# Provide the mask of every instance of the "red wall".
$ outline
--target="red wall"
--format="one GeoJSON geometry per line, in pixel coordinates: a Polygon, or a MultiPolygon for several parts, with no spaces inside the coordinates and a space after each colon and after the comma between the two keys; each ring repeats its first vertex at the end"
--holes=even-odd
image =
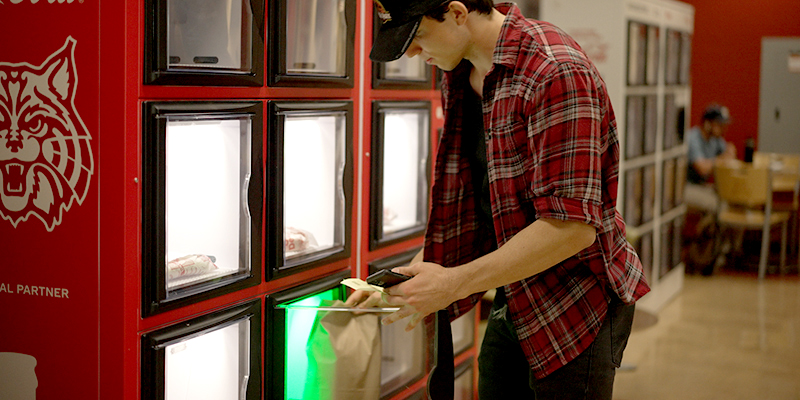
{"type": "Polygon", "coordinates": [[[727,139],[736,145],[740,159],[743,158],[744,140],[749,137],[758,138],[758,120],[761,38],[772,36],[800,36],[800,0],[773,0],[757,2],[750,0],[683,0],[696,8],[692,55],[692,96],[691,125],[697,125],[703,110],[709,103],[716,102],[729,106],[733,121],[727,133],[727,139]]]}

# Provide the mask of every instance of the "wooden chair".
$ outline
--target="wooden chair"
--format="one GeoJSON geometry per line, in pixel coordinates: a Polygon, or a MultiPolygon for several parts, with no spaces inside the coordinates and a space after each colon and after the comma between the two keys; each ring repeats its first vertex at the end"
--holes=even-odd
{"type": "Polygon", "coordinates": [[[731,227],[748,230],[762,229],[762,238],[758,275],[759,279],[765,278],[768,257],[771,227],[780,224],[782,229],[780,264],[781,272],[785,266],[787,223],[789,216],[787,212],[773,212],[772,207],[771,172],[770,168],[763,168],[737,163],[718,163],[714,168],[715,185],[722,203],[718,215],[718,221],[721,226],[731,227]]]}
{"type": "Polygon", "coordinates": [[[798,243],[797,247],[791,253],[800,252],[800,154],[786,154],[755,151],[753,161],[753,165],[757,167],[769,167],[773,173],[773,211],[790,211],[790,243],[798,243]]]}

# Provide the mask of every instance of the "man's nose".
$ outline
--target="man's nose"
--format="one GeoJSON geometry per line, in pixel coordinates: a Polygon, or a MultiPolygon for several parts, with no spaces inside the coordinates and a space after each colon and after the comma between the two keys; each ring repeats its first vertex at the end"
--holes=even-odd
{"type": "Polygon", "coordinates": [[[406,51],[405,54],[406,57],[412,58],[417,55],[421,52],[421,48],[416,42],[416,40],[413,40],[406,51]]]}

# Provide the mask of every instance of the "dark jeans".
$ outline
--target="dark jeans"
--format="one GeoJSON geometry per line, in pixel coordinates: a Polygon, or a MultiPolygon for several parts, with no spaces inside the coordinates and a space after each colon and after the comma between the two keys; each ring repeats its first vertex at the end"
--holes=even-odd
{"type": "Polygon", "coordinates": [[[505,298],[502,289],[498,289],[490,315],[479,357],[479,396],[480,400],[505,399],[534,399],[539,400],[562,399],[611,399],[615,372],[615,368],[619,367],[624,349],[630,333],[634,309],[634,305],[625,305],[612,293],[608,314],[593,344],[576,358],[543,379],[536,379],[532,373],[519,343],[508,312],[505,298]]]}

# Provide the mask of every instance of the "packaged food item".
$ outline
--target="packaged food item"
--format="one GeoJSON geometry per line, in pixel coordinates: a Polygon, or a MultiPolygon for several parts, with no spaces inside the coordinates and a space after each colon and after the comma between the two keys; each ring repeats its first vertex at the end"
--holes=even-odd
{"type": "Polygon", "coordinates": [[[383,212],[383,225],[388,226],[392,225],[395,220],[398,216],[398,215],[395,211],[388,207],[384,207],[383,212]]]}
{"type": "Polygon", "coordinates": [[[284,251],[287,257],[309,251],[317,248],[318,245],[312,233],[304,230],[292,227],[286,227],[284,234],[284,251]]]}
{"type": "Polygon", "coordinates": [[[195,276],[210,272],[219,268],[215,265],[216,257],[200,254],[193,254],[174,259],[167,263],[167,270],[168,280],[176,279],[180,277],[195,276]]]}

